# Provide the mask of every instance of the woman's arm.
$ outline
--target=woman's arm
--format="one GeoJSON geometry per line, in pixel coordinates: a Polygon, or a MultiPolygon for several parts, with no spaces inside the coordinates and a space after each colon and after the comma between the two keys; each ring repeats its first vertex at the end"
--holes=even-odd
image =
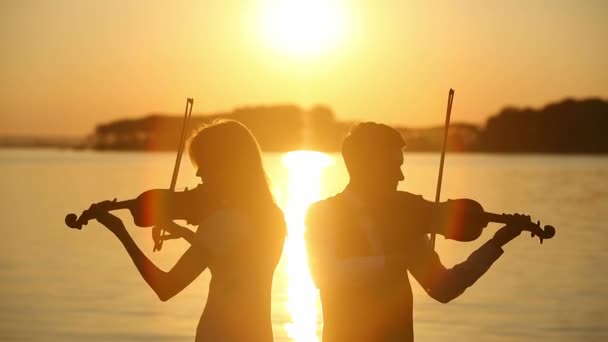
{"type": "Polygon", "coordinates": [[[175,295],[180,292],[205,270],[208,264],[205,261],[207,257],[199,245],[195,244],[188,249],[169,272],[165,272],[152,263],[139,248],[128,233],[124,225],[120,219],[106,211],[100,210],[96,216],[98,221],[114,233],[121,242],[127,251],[137,269],[143,278],[158,296],[160,300],[165,301],[171,298],[175,295]]]}

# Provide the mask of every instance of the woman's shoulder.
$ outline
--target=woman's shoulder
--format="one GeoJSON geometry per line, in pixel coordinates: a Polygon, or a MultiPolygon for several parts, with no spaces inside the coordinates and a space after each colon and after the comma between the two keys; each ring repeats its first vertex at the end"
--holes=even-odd
{"type": "Polygon", "coordinates": [[[228,209],[219,209],[210,214],[200,223],[195,236],[195,243],[202,245],[206,250],[210,251],[215,255],[219,255],[224,254],[236,249],[249,237],[253,230],[249,219],[244,213],[238,210],[228,209]]]}
{"type": "Polygon", "coordinates": [[[200,224],[199,227],[220,226],[224,227],[227,226],[240,226],[248,224],[248,217],[244,211],[232,208],[220,208],[215,210],[204,218],[200,224]]]}
{"type": "Polygon", "coordinates": [[[283,237],[285,233],[285,223],[282,211],[278,207],[274,209],[270,208],[252,213],[241,209],[233,208],[223,208],[216,210],[201,222],[196,233],[196,240],[211,250],[221,254],[225,253],[232,250],[239,249],[245,244],[249,244],[253,241],[260,239],[264,239],[268,236],[267,232],[271,231],[280,232],[283,237]]]}
{"type": "Polygon", "coordinates": [[[240,228],[244,229],[248,226],[253,226],[263,224],[275,224],[284,225],[285,223],[284,215],[281,209],[274,205],[266,205],[255,208],[252,210],[246,210],[239,208],[234,208],[228,207],[216,209],[202,220],[199,227],[210,227],[212,226],[240,228]]]}

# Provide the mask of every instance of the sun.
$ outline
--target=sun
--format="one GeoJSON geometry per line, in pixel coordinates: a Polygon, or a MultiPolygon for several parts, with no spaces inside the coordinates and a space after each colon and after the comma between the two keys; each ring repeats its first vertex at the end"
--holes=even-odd
{"type": "Polygon", "coordinates": [[[340,0],[267,0],[261,7],[259,18],[260,22],[261,34],[266,44],[280,53],[294,57],[311,57],[320,55],[334,49],[344,40],[347,29],[347,12],[340,0]]]}

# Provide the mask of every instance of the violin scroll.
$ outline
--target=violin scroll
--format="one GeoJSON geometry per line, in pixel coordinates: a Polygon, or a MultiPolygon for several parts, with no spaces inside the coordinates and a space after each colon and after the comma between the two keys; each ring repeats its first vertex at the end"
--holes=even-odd
{"type": "Polygon", "coordinates": [[[543,228],[538,220],[535,224],[530,218],[530,216],[522,215],[500,214],[495,214],[486,212],[485,215],[488,222],[494,222],[521,227],[522,230],[531,232],[531,237],[538,237],[542,245],[544,239],[550,239],[554,237],[555,233],[555,229],[553,226],[547,225],[543,228]]]}
{"type": "Polygon", "coordinates": [[[78,230],[82,229],[82,223],[81,225],[78,221],[78,217],[76,214],[72,213],[69,214],[65,216],[65,224],[69,227],[74,229],[78,229],[78,230]]]}
{"type": "MultiPolygon", "coordinates": [[[[73,213],[67,214],[65,218],[65,223],[69,228],[81,230],[83,225],[87,225],[88,221],[96,218],[90,210],[91,209],[87,209],[79,216],[73,213]]],[[[113,210],[128,208],[131,202],[127,201],[119,202],[115,199],[111,201],[107,201],[101,202],[106,206],[108,211],[113,210]]]]}
{"type": "MultiPolygon", "coordinates": [[[[531,237],[533,237],[538,236],[541,244],[543,243],[543,239],[550,239],[554,237],[555,233],[555,229],[552,225],[547,225],[543,228],[541,228],[543,232],[542,235],[538,235],[534,232],[531,232],[531,237]]],[[[536,226],[540,228],[540,221],[538,221],[536,225],[536,226]]]]}
{"type": "MultiPolygon", "coordinates": [[[[554,227],[550,225],[546,225],[544,228],[544,234],[545,234],[544,238],[547,239],[553,238],[555,235],[555,229],[554,227]]],[[[540,226],[540,221],[538,221],[538,225],[540,226]]],[[[534,236],[533,234],[532,238],[534,236]]],[[[541,242],[542,244],[542,239],[541,242]]]]}

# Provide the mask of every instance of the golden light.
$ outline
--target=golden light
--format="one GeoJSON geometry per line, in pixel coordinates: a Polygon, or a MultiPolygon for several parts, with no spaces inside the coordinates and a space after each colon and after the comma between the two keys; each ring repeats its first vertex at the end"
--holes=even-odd
{"type": "Polygon", "coordinates": [[[287,204],[284,209],[288,228],[288,235],[285,248],[287,266],[286,271],[288,280],[287,287],[287,310],[291,316],[291,322],[287,324],[286,329],[288,336],[295,341],[318,341],[317,331],[320,320],[320,314],[317,291],[311,278],[308,266],[304,237],[305,227],[304,220],[307,208],[312,203],[320,199],[321,187],[320,189],[322,170],[332,163],[332,159],[327,155],[319,152],[307,151],[296,151],[286,154],[282,161],[289,171],[287,204]]]}
{"type": "Polygon", "coordinates": [[[261,9],[259,18],[263,37],[268,45],[279,52],[296,57],[305,57],[316,56],[337,46],[345,36],[347,29],[347,17],[345,8],[339,0],[267,0],[261,9]]]}

